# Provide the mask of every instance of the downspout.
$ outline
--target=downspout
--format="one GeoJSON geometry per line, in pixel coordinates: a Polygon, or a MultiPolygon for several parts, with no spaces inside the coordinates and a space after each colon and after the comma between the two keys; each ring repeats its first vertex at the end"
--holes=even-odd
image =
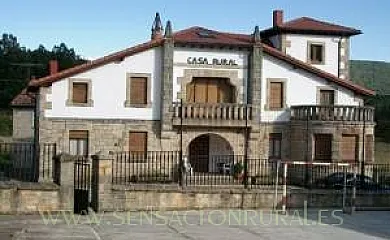
{"type": "Polygon", "coordinates": [[[341,53],[341,45],[342,37],[340,37],[338,41],[338,52],[337,59],[338,63],[337,76],[340,77],[340,65],[341,63],[340,64],[341,55],[340,57],[341,53]]]}
{"type": "Polygon", "coordinates": [[[34,181],[38,181],[39,179],[39,169],[40,165],[39,156],[40,151],[39,146],[39,126],[40,120],[39,122],[40,114],[40,90],[39,88],[35,90],[35,95],[34,120],[34,140],[33,147],[34,153],[33,157],[35,169],[35,177],[34,181]]]}

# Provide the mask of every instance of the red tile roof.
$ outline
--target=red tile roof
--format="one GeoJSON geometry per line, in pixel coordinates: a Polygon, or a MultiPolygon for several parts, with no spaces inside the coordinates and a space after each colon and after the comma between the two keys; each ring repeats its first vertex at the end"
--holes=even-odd
{"type": "Polygon", "coordinates": [[[330,35],[334,35],[349,36],[361,34],[360,30],[335,24],[322,21],[307,17],[302,17],[284,23],[278,26],[275,26],[268,29],[262,31],[262,36],[267,36],[274,35],[281,32],[292,33],[320,34],[330,35]]]}
{"type": "MultiPolygon", "coordinates": [[[[188,44],[195,44],[219,46],[230,46],[251,48],[253,44],[252,35],[239,34],[220,32],[199,27],[193,27],[175,33],[173,36],[175,43],[188,44]]],[[[124,50],[73,68],[65,70],[53,75],[34,80],[30,82],[30,87],[48,86],[52,83],[61,79],[116,61],[119,61],[124,58],[132,55],[163,44],[164,39],[156,39],[124,50]]],[[[324,71],[314,67],[306,63],[287,55],[276,49],[268,45],[263,43],[263,51],[271,56],[288,63],[295,67],[306,71],[351,90],[359,94],[366,95],[374,95],[375,92],[356,84],[349,80],[344,80],[324,71]]]]}
{"type": "Polygon", "coordinates": [[[25,87],[11,102],[11,106],[14,107],[26,107],[31,108],[35,106],[35,98],[34,94],[27,92],[27,90],[25,87]]]}

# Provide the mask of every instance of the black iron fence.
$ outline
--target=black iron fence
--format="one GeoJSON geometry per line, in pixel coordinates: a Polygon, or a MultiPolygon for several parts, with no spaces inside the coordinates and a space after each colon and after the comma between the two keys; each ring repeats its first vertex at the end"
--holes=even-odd
{"type": "Polygon", "coordinates": [[[149,183],[177,183],[179,180],[179,163],[180,155],[178,151],[161,151],[157,152],[119,152],[115,153],[115,158],[113,164],[113,178],[112,180],[113,184],[149,183]]]}
{"type": "Polygon", "coordinates": [[[30,142],[13,142],[9,143],[0,143],[0,181],[6,181],[15,180],[29,182],[33,182],[38,181],[39,176],[40,172],[39,167],[39,158],[43,159],[47,159],[48,163],[44,166],[42,166],[43,172],[42,174],[49,174],[49,172],[52,177],[52,161],[53,157],[56,153],[56,147],[54,143],[50,143],[41,144],[38,148],[34,147],[34,144],[30,142]]]}
{"type": "Polygon", "coordinates": [[[118,152],[114,154],[113,171],[113,184],[127,185],[128,184],[181,184],[187,186],[205,186],[209,187],[228,186],[238,186],[252,188],[268,186],[273,186],[278,180],[278,165],[276,161],[270,161],[262,159],[248,159],[245,162],[245,157],[241,155],[215,155],[211,156],[205,155],[201,155],[181,156],[179,151],[169,151],[167,152],[118,152]]]}
{"type": "Polygon", "coordinates": [[[296,186],[308,189],[348,190],[352,190],[354,187],[358,193],[383,193],[385,192],[390,194],[390,164],[383,164],[367,163],[363,165],[359,163],[322,163],[316,162],[308,164],[303,162],[288,163],[286,182],[288,186],[296,186]]]}
{"type": "Polygon", "coordinates": [[[247,158],[241,155],[201,155],[181,156],[180,152],[172,151],[160,152],[119,152],[114,154],[112,184],[126,185],[137,184],[165,184],[216,188],[224,186],[235,187],[257,188],[261,189],[282,186],[285,181],[288,188],[314,189],[351,190],[355,183],[357,192],[390,192],[390,164],[365,164],[362,173],[362,165],[357,163],[326,163],[284,162],[265,159],[247,158]],[[284,177],[284,167],[286,167],[286,172],[284,177]]]}

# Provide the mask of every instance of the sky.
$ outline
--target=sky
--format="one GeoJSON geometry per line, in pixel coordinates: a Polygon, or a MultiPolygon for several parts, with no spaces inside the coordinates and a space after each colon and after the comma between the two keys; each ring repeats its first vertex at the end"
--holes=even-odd
{"type": "Polygon", "coordinates": [[[306,16],[318,19],[356,28],[362,30],[364,34],[353,37],[351,43],[351,59],[385,61],[390,62],[390,20],[389,16],[390,1],[386,0],[369,1],[331,0],[314,1],[302,0],[190,0],[145,0],[141,1],[133,0],[68,0],[64,1],[42,0],[13,0],[11,1],[2,1],[0,17],[0,33],[11,33],[17,36],[20,44],[25,47],[35,49],[40,43],[50,49],[56,44],[63,42],[72,47],[81,55],[86,58],[93,59],[131,46],[149,40],[155,12],[160,12],[163,22],[171,19],[174,31],[194,26],[201,26],[216,30],[251,34],[257,24],[262,29],[272,26],[272,11],[276,9],[284,10],[285,21],[299,17],[306,16]]]}

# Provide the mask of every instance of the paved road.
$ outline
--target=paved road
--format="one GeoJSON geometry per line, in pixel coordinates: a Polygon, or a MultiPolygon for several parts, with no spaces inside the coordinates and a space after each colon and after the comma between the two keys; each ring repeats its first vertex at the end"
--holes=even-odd
{"type": "Polygon", "coordinates": [[[390,212],[359,212],[353,215],[345,215],[338,211],[330,211],[290,212],[286,215],[274,214],[267,211],[254,210],[250,211],[240,211],[236,210],[228,211],[210,211],[166,212],[159,212],[155,211],[141,212],[104,213],[96,215],[80,216],[67,213],[54,214],[49,218],[47,212],[43,217],[39,215],[33,216],[0,216],[0,240],[7,240],[44,240],[65,240],[95,240],[162,239],[221,239],[226,240],[231,239],[260,240],[287,239],[291,240],[300,239],[308,239],[312,240],[323,239],[363,240],[376,239],[390,239],[390,212]]]}

